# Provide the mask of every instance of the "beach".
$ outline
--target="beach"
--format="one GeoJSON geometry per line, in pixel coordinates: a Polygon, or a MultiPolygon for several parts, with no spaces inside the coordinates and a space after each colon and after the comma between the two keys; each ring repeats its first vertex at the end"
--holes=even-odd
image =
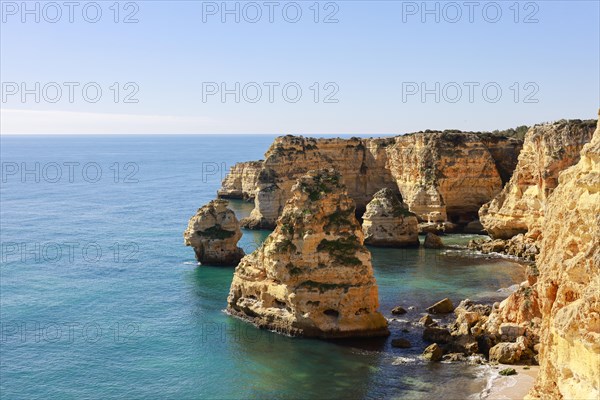
{"type": "Polygon", "coordinates": [[[519,366],[497,365],[497,371],[507,368],[513,368],[517,371],[517,375],[507,376],[502,376],[498,375],[493,381],[489,393],[485,398],[488,400],[522,400],[533,386],[539,370],[539,366],[519,366]]]}

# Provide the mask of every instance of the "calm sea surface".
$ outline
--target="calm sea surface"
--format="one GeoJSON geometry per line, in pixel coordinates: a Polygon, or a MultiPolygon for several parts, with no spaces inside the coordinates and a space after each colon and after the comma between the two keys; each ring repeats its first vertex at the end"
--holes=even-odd
{"type": "MultiPolygon", "coordinates": [[[[363,398],[380,399],[463,399],[484,389],[486,368],[462,364],[426,363],[417,358],[425,346],[416,323],[425,307],[446,296],[456,302],[466,298],[489,300],[502,295],[496,291],[523,279],[522,267],[509,261],[467,257],[461,251],[372,249],[374,269],[379,286],[380,309],[388,318],[394,305],[415,306],[415,310],[391,322],[392,337],[406,337],[414,344],[412,349],[392,349],[389,340],[329,342],[286,337],[259,330],[223,313],[234,268],[197,266],[191,249],[183,246],[182,232],[197,208],[214,198],[225,172],[234,162],[261,159],[273,136],[136,136],[104,137],[42,136],[32,137],[5,136],[1,138],[2,173],[0,219],[2,253],[0,311],[0,397],[10,399],[54,398],[67,399],[97,398],[224,399],[252,398],[305,399],[363,398]]],[[[249,253],[269,234],[265,231],[245,231],[240,245],[249,253]]],[[[248,215],[253,205],[240,201],[231,201],[238,217],[248,215]]],[[[467,243],[469,235],[445,236],[447,243],[467,243]]]]}

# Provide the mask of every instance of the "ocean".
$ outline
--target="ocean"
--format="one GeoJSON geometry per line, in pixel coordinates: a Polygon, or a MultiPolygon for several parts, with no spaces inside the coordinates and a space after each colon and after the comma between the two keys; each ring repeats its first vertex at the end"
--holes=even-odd
{"type": "MultiPolygon", "coordinates": [[[[390,323],[391,337],[383,340],[325,341],[287,337],[261,330],[223,313],[234,267],[197,266],[192,249],[183,245],[183,232],[195,210],[215,197],[221,180],[234,162],[261,159],[274,137],[266,135],[242,136],[2,136],[0,140],[2,169],[0,193],[0,235],[2,263],[0,271],[0,388],[2,399],[56,398],[191,399],[449,399],[480,398],[491,372],[489,368],[461,363],[429,363],[418,358],[425,346],[417,322],[427,306],[447,296],[456,303],[465,298],[489,301],[500,300],[507,295],[497,291],[524,280],[523,267],[509,260],[489,259],[454,250],[371,248],[382,313],[389,318],[393,306],[415,307],[390,323]],[[409,349],[392,349],[390,339],[404,337],[414,345],[409,349]]],[[[240,245],[250,253],[270,232],[245,230],[240,245]]],[[[239,218],[249,214],[253,204],[238,200],[229,202],[239,218]]],[[[465,244],[474,235],[447,235],[446,243],[465,244]]]]}

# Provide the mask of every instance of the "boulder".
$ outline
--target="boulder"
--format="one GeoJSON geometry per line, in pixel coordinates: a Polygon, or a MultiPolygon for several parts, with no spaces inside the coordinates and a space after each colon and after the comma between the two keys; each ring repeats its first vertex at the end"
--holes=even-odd
{"type": "Polygon", "coordinates": [[[432,314],[445,314],[450,313],[455,310],[452,301],[448,298],[446,298],[442,300],[427,308],[427,311],[432,314]]]}
{"type": "Polygon", "coordinates": [[[465,226],[464,231],[466,233],[481,234],[485,232],[484,228],[480,221],[479,220],[475,220],[470,222],[465,226]]]}
{"type": "Polygon", "coordinates": [[[407,312],[404,308],[400,306],[396,306],[391,310],[391,314],[396,315],[402,315],[407,313],[407,312]]]}
{"type": "Polygon", "coordinates": [[[428,326],[430,326],[436,324],[436,322],[432,319],[430,315],[425,315],[419,320],[419,324],[420,324],[427,327],[428,326]]]}
{"type": "Polygon", "coordinates": [[[521,359],[522,349],[520,345],[516,343],[501,342],[492,347],[489,351],[489,359],[493,362],[497,362],[503,364],[515,364],[521,359]]]}
{"type": "Polygon", "coordinates": [[[425,360],[434,361],[439,361],[442,359],[444,352],[442,348],[437,344],[433,343],[425,349],[422,355],[425,360]]]}
{"type": "Polygon", "coordinates": [[[444,247],[444,245],[440,237],[433,233],[429,232],[426,235],[424,242],[424,247],[426,248],[435,249],[439,249],[444,247]]]}

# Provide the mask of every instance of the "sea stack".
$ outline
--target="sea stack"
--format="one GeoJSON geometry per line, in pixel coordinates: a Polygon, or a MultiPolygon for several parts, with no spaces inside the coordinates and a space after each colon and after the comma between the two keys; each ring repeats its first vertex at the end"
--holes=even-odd
{"type": "Polygon", "coordinates": [[[367,206],[363,219],[362,227],[365,238],[365,244],[384,247],[406,247],[419,245],[418,232],[418,221],[416,215],[408,210],[399,197],[390,189],[385,188],[377,192],[367,206]]]}
{"type": "Polygon", "coordinates": [[[259,249],[243,258],[235,271],[228,300],[228,310],[231,314],[252,322],[260,327],[295,336],[330,338],[385,336],[389,335],[386,319],[378,312],[378,289],[373,273],[370,253],[363,244],[363,233],[355,215],[355,204],[348,194],[339,174],[333,170],[310,171],[298,179],[273,231],[259,249]]]}
{"type": "Polygon", "coordinates": [[[201,264],[218,265],[236,265],[244,255],[243,250],[236,245],[242,236],[239,223],[233,211],[227,207],[229,203],[225,200],[214,200],[199,209],[195,215],[189,221],[188,226],[184,234],[184,242],[186,246],[190,246],[194,248],[196,258],[201,264]]]}

